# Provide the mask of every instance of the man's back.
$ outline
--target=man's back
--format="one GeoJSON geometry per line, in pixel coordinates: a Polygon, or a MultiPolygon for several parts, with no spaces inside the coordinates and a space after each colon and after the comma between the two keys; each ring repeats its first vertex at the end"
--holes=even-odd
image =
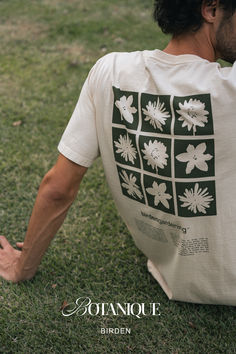
{"type": "Polygon", "coordinates": [[[80,99],[72,118],[59,146],[59,151],[69,159],[88,167],[100,151],[108,183],[119,211],[126,223],[137,245],[149,259],[148,268],[159,282],[170,299],[202,303],[217,303],[235,305],[235,283],[232,278],[235,271],[235,244],[233,216],[235,212],[232,203],[236,198],[235,193],[232,187],[236,180],[236,167],[233,161],[236,122],[234,118],[235,104],[233,100],[236,90],[236,85],[233,80],[235,67],[223,69],[217,63],[213,63],[194,55],[175,56],[157,50],[131,53],[112,53],[99,60],[91,71],[82,91],[80,99]]]}

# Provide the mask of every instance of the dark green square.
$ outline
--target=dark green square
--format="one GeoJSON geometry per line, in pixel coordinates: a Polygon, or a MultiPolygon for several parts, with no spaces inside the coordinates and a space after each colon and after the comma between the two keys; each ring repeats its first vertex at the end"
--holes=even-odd
{"type": "Polygon", "coordinates": [[[144,170],[163,176],[171,177],[171,139],[163,138],[159,138],[144,136],[140,136],[139,143],[143,164],[144,170]]]}
{"type": "Polygon", "coordinates": [[[175,115],[175,135],[213,135],[214,133],[212,112],[211,99],[210,94],[201,94],[197,95],[194,95],[182,97],[175,97],[173,102],[175,115]]]}
{"type": "Polygon", "coordinates": [[[176,187],[178,210],[178,215],[184,217],[192,217],[205,216],[216,215],[216,202],[215,181],[205,181],[203,182],[176,183],[176,187]]]}
{"type": "Polygon", "coordinates": [[[146,175],[144,175],[144,182],[145,190],[148,202],[148,205],[151,207],[173,215],[175,214],[174,207],[173,190],[172,186],[172,182],[161,180],[163,179],[156,178],[146,175]]]}
{"type": "Polygon", "coordinates": [[[114,98],[113,117],[113,123],[120,124],[124,125],[128,129],[137,130],[139,121],[138,102],[138,94],[137,92],[127,91],[123,91],[118,88],[113,87],[114,98]]]}
{"type": "Polygon", "coordinates": [[[210,177],[215,176],[215,156],[214,139],[207,139],[203,140],[175,140],[175,178],[189,178],[210,177]]]}
{"type": "Polygon", "coordinates": [[[137,147],[136,144],[136,137],[135,135],[130,133],[125,129],[112,128],[113,138],[113,148],[115,159],[118,163],[140,168],[140,160],[137,147]]]}
{"type": "Polygon", "coordinates": [[[117,167],[118,173],[120,181],[120,183],[123,195],[124,195],[129,198],[138,202],[145,204],[144,194],[143,191],[141,183],[141,174],[137,172],[119,167],[118,165],[117,167]]]}
{"type": "Polygon", "coordinates": [[[170,134],[171,130],[171,126],[172,118],[170,102],[170,95],[154,95],[143,93],[141,96],[142,128],[142,131],[149,132],[155,132],[165,134],[170,134]]]}

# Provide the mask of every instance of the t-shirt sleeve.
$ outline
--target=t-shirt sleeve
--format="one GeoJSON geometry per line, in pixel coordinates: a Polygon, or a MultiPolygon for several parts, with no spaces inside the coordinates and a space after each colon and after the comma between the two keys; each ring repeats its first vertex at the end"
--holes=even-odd
{"type": "Polygon", "coordinates": [[[87,78],[82,88],[77,104],[66,128],[62,136],[58,146],[58,151],[70,160],[84,167],[89,167],[99,155],[99,150],[96,126],[96,113],[91,88],[95,79],[97,64],[91,69],[87,78]]]}

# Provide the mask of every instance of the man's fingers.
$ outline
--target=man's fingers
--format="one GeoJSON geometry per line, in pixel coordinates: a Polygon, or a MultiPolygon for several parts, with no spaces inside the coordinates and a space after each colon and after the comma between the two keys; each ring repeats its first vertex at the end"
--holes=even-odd
{"type": "Polygon", "coordinates": [[[6,238],[6,237],[1,235],[0,238],[0,245],[2,248],[6,248],[5,247],[10,245],[6,238]]]}
{"type": "Polygon", "coordinates": [[[16,246],[20,248],[22,248],[24,244],[24,242],[16,242],[16,246]]]}

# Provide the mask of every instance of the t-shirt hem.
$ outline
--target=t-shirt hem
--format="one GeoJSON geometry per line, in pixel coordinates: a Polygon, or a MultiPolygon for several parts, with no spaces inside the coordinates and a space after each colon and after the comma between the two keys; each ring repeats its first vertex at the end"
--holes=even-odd
{"type": "Polygon", "coordinates": [[[72,150],[62,142],[60,142],[57,148],[60,153],[67,158],[72,161],[84,167],[89,167],[92,165],[93,161],[93,160],[87,158],[77,153],[72,150]]]}

